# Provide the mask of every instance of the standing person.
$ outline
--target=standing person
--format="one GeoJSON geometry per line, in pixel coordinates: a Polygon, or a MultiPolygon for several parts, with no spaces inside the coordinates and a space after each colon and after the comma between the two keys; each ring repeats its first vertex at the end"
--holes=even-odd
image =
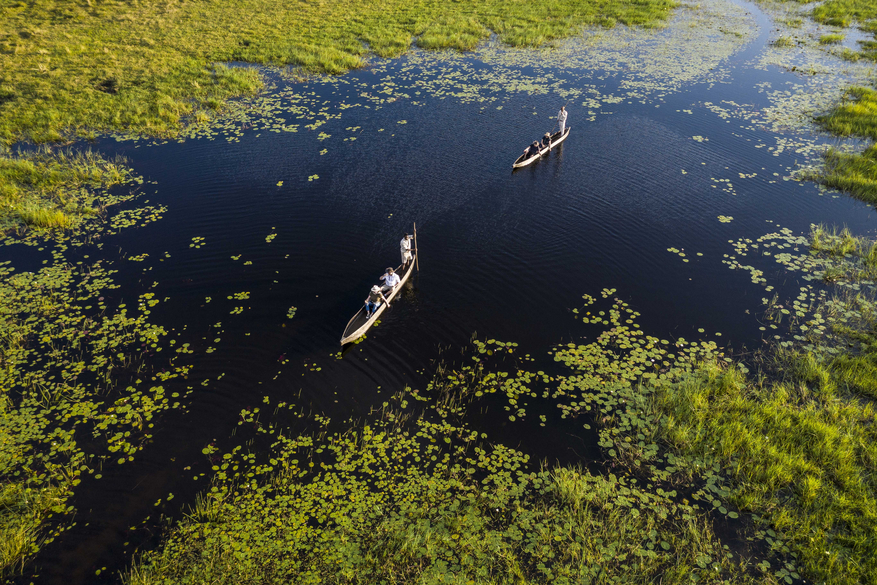
{"type": "Polygon", "coordinates": [[[413,258],[411,248],[411,242],[413,235],[404,234],[402,239],[400,242],[400,249],[402,260],[402,264],[403,270],[413,258]]]}
{"type": "Polygon", "coordinates": [[[567,119],[567,112],[564,104],[561,108],[558,114],[558,121],[561,137],[563,136],[564,131],[567,119]]]}
{"type": "Polygon", "coordinates": [[[384,275],[383,274],[380,278],[384,283],[381,289],[381,293],[386,293],[391,291],[398,285],[400,281],[400,277],[396,274],[392,268],[387,268],[384,275]]]}
{"type": "Polygon", "coordinates": [[[374,285],[371,289],[369,295],[365,301],[366,317],[369,318],[376,312],[378,306],[377,304],[380,299],[389,307],[389,303],[381,291],[380,286],[374,285]]]}

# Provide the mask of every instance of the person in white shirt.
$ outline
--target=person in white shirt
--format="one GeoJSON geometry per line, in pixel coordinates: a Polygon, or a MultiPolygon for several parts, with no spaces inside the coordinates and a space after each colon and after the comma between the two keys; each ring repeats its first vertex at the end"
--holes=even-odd
{"type": "Polygon", "coordinates": [[[396,274],[392,268],[387,268],[384,275],[383,274],[380,278],[384,283],[381,289],[381,293],[388,293],[394,289],[398,285],[400,281],[400,277],[396,274]]]}
{"type": "Polygon", "coordinates": [[[405,234],[400,242],[400,249],[402,260],[402,266],[404,269],[407,265],[413,258],[411,250],[411,241],[413,237],[412,235],[405,234]]]}
{"type": "Polygon", "coordinates": [[[562,106],[558,114],[558,121],[561,137],[563,136],[564,131],[567,119],[567,111],[565,110],[565,106],[562,106]]]}

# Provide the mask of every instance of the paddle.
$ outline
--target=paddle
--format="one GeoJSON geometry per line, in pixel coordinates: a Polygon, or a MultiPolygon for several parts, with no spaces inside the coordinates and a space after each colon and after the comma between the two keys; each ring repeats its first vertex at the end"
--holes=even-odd
{"type": "Polygon", "coordinates": [[[414,222],[413,232],[414,238],[414,244],[415,262],[416,268],[419,273],[419,255],[417,245],[417,241],[416,222],[414,222]]]}

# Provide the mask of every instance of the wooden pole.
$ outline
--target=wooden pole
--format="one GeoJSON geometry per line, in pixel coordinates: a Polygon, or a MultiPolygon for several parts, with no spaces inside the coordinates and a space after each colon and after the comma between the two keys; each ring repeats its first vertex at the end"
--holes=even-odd
{"type": "Polygon", "coordinates": [[[417,241],[416,222],[414,222],[414,226],[413,230],[415,249],[415,261],[417,270],[419,273],[419,251],[417,245],[417,241]]]}

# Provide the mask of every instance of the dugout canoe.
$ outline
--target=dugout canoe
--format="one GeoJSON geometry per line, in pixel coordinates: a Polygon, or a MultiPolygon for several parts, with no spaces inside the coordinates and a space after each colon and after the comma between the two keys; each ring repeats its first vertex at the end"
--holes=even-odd
{"type": "Polygon", "coordinates": [[[519,168],[527,166],[543,156],[549,151],[557,146],[561,143],[568,137],[571,127],[567,127],[561,137],[560,131],[551,135],[551,142],[549,147],[540,153],[525,159],[526,154],[522,154],[513,164],[513,168],[519,168]]]}
{"type": "MultiPolygon", "coordinates": [[[[387,307],[386,303],[381,300],[375,312],[371,317],[367,318],[364,304],[348,323],[341,338],[341,346],[354,341],[364,335],[369,328],[374,324],[387,307]]],[[[417,258],[417,251],[416,247],[412,251],[412,259],[404,270],[401,265],[396,269],[396,273],[400,275],[400,282],[386,297],[390,304],[399,293],[409,278],[414,269],[417,258]]]]}

